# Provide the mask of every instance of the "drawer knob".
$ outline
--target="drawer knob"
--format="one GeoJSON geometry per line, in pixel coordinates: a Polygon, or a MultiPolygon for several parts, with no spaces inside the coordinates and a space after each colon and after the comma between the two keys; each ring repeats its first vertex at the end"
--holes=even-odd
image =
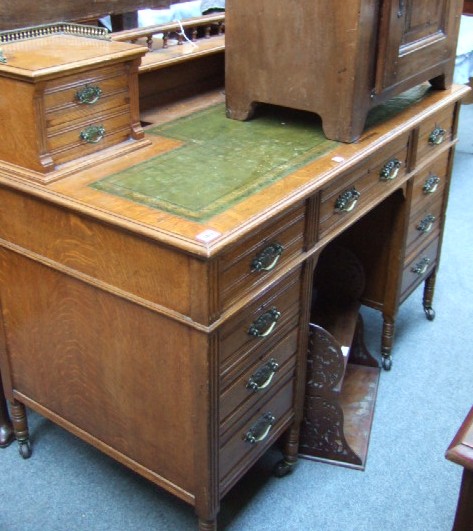
{"type": "Polygon", "coordinates": [[[251,444],[255,444],[264,440],[268,435],[270,431],[276,420],[275,416],[271,412],[267,412],[258,419],[253,426],[252,425],[243,438],[245,441],[251,444]]]}
{"type": "Polygon", "coordinates": [[[342,212],[349,212],[353,210],[357,202],[361,195],[355,188],[351,188],[353,189],[347,190],[340,195],[337,199],[335,203],[335,212],[341,213],[342,212]]]}
{"type": "Polygon", "coordinates": [[[429,214],[423,218],[418,224],[416,228],[417,228],[417,230],[423,233],[429,233],[431,230],[436,219],[436,218],[433,214],[429,214]]]}
{"type": "Polygon", "coordinates": [[[102,89],[98,86],[93,86],[87,85],[76,92],[75,97],[75,101],[80,104],[88,104],[90,105],[96,103],[100,98],[102,94],[102,89]]]}
{"type": "Polygon", "coordinates": [[[411,272],[412,272],[420,276],[422,276],[427,270],[430,263],[430,259],[426,257],[425,257],[416,264],[416,265],[412,267],[411,272]]]}
{"type": "Polygon", "coordinates": [[[437,189],[440,182],[440,178],[438,176],[432,175],[426,179],[422,189],[425,195],[426,194],[430,194],[434,193],[437,189]]]}
{"type": "Polygon", "coordinates": [[[271,358],[268,362],[256,371],[249,379],[246,385],[247,388],[252,390],[256,392],[269,386],[275,374],[279,369],[279,365],[275,359],[271,358]]]}
{"type": "Polygon", "coordinates": [[[383,166],[380,172],[380,180],[384,181],[388,181],[392,180],[396,178],[398,174],[402,164],[398,159],[392,159],[383,166]]]}
{"type": "Polygon", "coordinates": [[[435,127],[432,131],[429,136],[428,143],[431,145],[438,145],[442,143],[445,139],[446,135],[446,130],[442,128],[439,127],[435,127]]]}
{"type": "Polygon", "coordinates": [[[272,308],[260,316],[253,322],[248,331],[248,334],[255,337],[266,337],[270,335],[274,328],[281,314],[276,308],[272,308]]]}
{"type": "Polygon", "coordinates": [[[97,143],[101,141],[105,135],[105,128],[102,126],[90,126],[81,131],[80,135],[80,139],[88,143],[97,143]]]}
{"type": "Polygon", "coordinates": [[[283,246],[277,243],[273,243],[267,247],[262,251],[252,260],[251,265],[251,271],[271,271],[276,265],[279,260],[284,249],[283,246]]]}

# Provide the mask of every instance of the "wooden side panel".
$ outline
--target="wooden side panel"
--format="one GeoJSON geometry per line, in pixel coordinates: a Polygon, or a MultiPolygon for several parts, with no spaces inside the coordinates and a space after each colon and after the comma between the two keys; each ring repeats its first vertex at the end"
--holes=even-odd
{"type": "Polygon", "coordinates": [[[0,249],[0,285],[7,348],[13,391],[25,396],[94,438],[183,489],[193,492],[194,454],[191,450],[195,434],[191,415],[181,415],[193,408],[192,334],[201,334],[184,325],[62,274],[7,250],[0,249]]]}

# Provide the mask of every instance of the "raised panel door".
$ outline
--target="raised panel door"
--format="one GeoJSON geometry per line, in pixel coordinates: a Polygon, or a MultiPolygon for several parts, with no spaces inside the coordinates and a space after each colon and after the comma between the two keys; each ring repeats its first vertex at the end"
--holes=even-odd
{"type": "Polygon", "coordinates": [[[445,88],[450,84],[453,71],[453,59],[456,46],[459,18],[462,2],[458,0],[389,0],[383,4],[380,15],[378,56],[377,60],[375,93],[378,95],[391,90],[398,92],[413,85],[417,77],[419,82],[430,80],[437,88],[445,88]]]}

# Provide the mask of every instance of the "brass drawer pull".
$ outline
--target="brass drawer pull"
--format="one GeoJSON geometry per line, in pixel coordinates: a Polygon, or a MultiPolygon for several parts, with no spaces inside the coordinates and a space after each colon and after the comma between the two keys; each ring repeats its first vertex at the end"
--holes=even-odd
{"type": "Polygon", "coordinates": [[[420,276],[422,276],[427,270],[430,263],[430,259],[426,257],[425,257],[416,264],[416,265],[412,267],[411,272],[412,272],[420,276]]]}
{"type": "Polygon", "coordinates": [[[255,444],[264,440],[268,435],[270,431],[276,420],[275,416],[271,413],[267,412],[258,419],[253,426],[252,425],[243,438],[243,440],[251,444],[255,444]]]}
{"type": "Polygon", "coordinates": [[[269,386],[275,374],[279,369],[279,365],[275,359],[271,358],[268,362],[256,371],[249,379],[245,387],[256,392],[269,386]]]}
{"type": "Polygon", "coordinates": [[[105,135],[105,128],[102,126],[90,126],[81,131],[80,135],[80,139],[88,143],[97,143],[101,141],[105,135]]]}
{"type": "Polygon", "coordinates": [[[353,188],[342,193],[337,199],[335,203],[335,212],[339,213],[344,212],[349,212],[353,210],[357,202],[361,195],[354,187],[353,188]]]}
{"type": "Polygon", "coordinates": [[[429,194],[434,193],[437,189],[440,182],[440,178],[438,176],[432,175],[426,179],[422,189],[424,193],[425,194],[429,194]]]}
{"type": "Polygon", "coordinates": [[[439,127],[435,127],[432,131],[429,136],[428,143],[431,145],[438,145],[442,143],[445,139],[446,137],[446,133],[447,133],[445,129],[439,127]]]}
{"type": "Polygon", "coordinates": [[[396,178],[398,174],[402,164],[399,160],[395,158],[388,162],[384,165],[380,172],[380,180],[384,181],[388,181],[392,180],[396,178]]]}
{"type": "Polygon", "coordinates": [[[277,243],[273,243],[267,247],[262,251],[252,260],[251,265],[251,271],[271,271],[276,265],[279,260],[284,249],[283,246],[277,243]]]}
{"type": "Polygon", "coordinates": [[[96,103],[100,98],[102,94],[102,89],[98,86],[91,86],[87,85],[83,88],[78,90],[75,95],[75,101],[80,104],[88,104],[90,105],[96,103]]]}
{"type": "Polygon", "coordinates": [[[255,337],[266,337],[270,335],[274,328],[281,314],[276,308],[272,308],[263,314],[254,321],[248,330],[248,334],[255,337]]]}
{"type": "Polygon", "coordinates": [[[423,218],[418,224],[416,228],[419,231],[423,233],[429,233],[431,230],[436,219],[436,218],[433,214],[429,214],[423,218]]]}

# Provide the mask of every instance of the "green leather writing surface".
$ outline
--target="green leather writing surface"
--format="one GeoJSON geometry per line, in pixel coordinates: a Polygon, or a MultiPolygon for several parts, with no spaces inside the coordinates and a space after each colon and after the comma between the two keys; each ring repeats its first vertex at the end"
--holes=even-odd
{"type": "Polygon", "coordinates": [[[279,179],[288,175],[301,166],[329,151],[338,144],[325,138],[321,130],[319,119],[314,115],[281,109],[266,109],[251,121],[241,122],[226,118],[223,104],[221,104],[149,130],[148,134],[163,136],[183,141],[180,147],[152,158],[119,173],[109,176],[91,184],[93,188],[131,200],[153,208],[161,209],[197,221],[204,221],[279,179]]]}

